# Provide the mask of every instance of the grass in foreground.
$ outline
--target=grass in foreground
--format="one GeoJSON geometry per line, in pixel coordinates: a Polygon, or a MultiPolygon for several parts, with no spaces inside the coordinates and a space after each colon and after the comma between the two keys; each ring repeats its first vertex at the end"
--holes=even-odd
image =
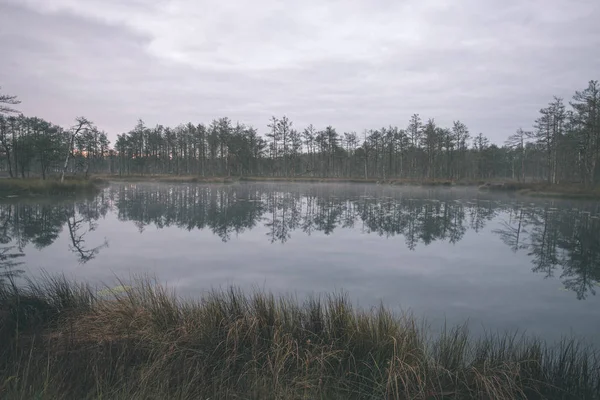
{"type": "Polygon", "coordinates": [[[198,301],[183,301],[165,288],[144,280],[120,288],[120,292],[105,290],[98,292],[87,286],[69,282],[62,278],[48,277],[40,283],[31,282],[24,289],[8,285],[0,286],[0,398],[7,399],[407,399],[600,399],[600,364],[597,354],[573,341],[565,341],[552,348],[537,340],[513,336],[492,336],[478,341],[470,338],[464,327],[449,329],[436,338],[428,337],[412,317],[395,315],[383,307],[367,311],[355,310],[344,296],[336,295],[308,299],[302,303],[260,292],[248,295],[235,289],[211,292],[198,301]]]}
{"type": "Polygon", "coordinates": [[[32,178],[30,179],[0,179],[0,196],[19,196],[42,195],[67,195],[77,193],[92,192],[97,191],[100,185],[104,183],[103,180],[97,178],[88,180],[80,179],[66,179],[63,183],[56,179],[50,179],[42,180],[38,178],[32,178]]]}

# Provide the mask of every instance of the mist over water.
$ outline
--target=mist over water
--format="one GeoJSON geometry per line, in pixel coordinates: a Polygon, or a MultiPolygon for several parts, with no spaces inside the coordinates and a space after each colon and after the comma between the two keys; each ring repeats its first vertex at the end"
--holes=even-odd
{"type": "Polygon", "coordinates": [[[36,277],[42,270],[92,282],[113,282],[116,277],[127,278],[132,274],[152,274],[185,296],[197,296],[209,289],[233,284],[248,290],[262,288],[276,293],[295,294],[301,301],[306,294],[344,291],[362,307],[371,307],[381,303],[400,310],[408,310],[427,319],[435,329],[446,321],[451,324],[469,321],[472,331],[520,329],[554,341],[562,335],[582,336],[598,344],[600,321],[600,204],[589,202],[526,198],[482,193],[466,188],[439,189],[343,184],[242,184],[226,185],[126,183],[111,185],[95,197],[0,202],[0,270],[23,269],[23,276],[36,277]]]}

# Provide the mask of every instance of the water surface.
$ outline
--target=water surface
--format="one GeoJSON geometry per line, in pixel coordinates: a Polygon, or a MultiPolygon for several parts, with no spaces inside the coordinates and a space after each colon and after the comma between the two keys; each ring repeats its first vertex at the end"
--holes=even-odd
{"type": "Polygon", "coordinates": [[[280,293],[296,293],[300,299],[306,294],[346,290],[350,298],[365,307],[382,303],[426,317],[435,328],[445,321],[453,324],[468,321],[473,331],[520,329],[553,340],[563,335],[582,336],[598,344],[600,325],[600,227],[600,205],[596,202],[537,200],[459,188],[430,189],[348,184],[248,184],[223,185],[126,183],[112,185],[93,198],[12,201],[0,203],[0,260],[5,266],[19,262],[29,277],[39,275],[40,269],[94,282],[112,282],[116,276],[127,278],[130,274],[151,273],[185,295],[197,295],[210,288],[234,284],[248,289],[257,287],[280,293]]]}

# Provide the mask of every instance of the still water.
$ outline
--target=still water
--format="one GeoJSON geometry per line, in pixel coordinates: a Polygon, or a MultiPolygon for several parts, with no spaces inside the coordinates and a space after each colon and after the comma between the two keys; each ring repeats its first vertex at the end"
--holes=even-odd
{"type": "Polygon", "coordinates": [[[35,277],[43,270],[93,282],[113,282],[118,277],[149,273],[186,296],[200,295],[205,290],[233,284],[247,289],[263,288],[276,293],[296,294],[300,298],[309,293],[344,292],[363,308],[382,303],[427,319],[434,329],[446,321],[450,324],[469,322],[472,331],[519,329],[554,341],[564,335],[583,337],[599,345],[600,341],[600,265],[600,203],[513,197],[503,194],[488,194],[461,188],[432,189],[342,184],[246,184],[224,185],[115,183],[93,198],[13,201],[0,203],[0,262],[6,264],[20,262],[25,275],[35,277]]]}

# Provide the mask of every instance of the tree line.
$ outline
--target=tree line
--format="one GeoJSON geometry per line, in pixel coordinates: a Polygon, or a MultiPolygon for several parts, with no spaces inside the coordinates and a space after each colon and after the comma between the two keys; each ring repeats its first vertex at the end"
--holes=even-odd
{"type": "Polygon", "coordinates": [[[91,173],[127,174],[164,174],[212,176],[303,177],[385,179],[446,180],[483,180],[505,178],[521,181],[545,181],[549,183],[580,182],[590,186],[600,181],[600,86],[597,81],[590,81],[585,89],[576,92],[568,102],[557,96],[540,110],[530,129],[519,128],[501,145],[493,144],[483,133],[472,134],[466,124],[458,120],[448,127],[440,126],[433,118],[425,119],[418,114],[412,114],[405,127],[391,126],[357,132],[338,132],[332,125],[322,129],[312,126],[296,127],[287,116],[272,117],[263,133],[255,128],[223,117],[208,124],[186,123],[171,128],[160,125],[149,127],[141,119],[132,130],[118,135],[112,148],[106,134],[86,118],[79,117],[73,126],[64,129],[40,118],[20,116],[13,106],[20,104],[15,96],[0,95],[0,167],[12,177],[42,176],[70,173],[87,176],[91,173]]]}

